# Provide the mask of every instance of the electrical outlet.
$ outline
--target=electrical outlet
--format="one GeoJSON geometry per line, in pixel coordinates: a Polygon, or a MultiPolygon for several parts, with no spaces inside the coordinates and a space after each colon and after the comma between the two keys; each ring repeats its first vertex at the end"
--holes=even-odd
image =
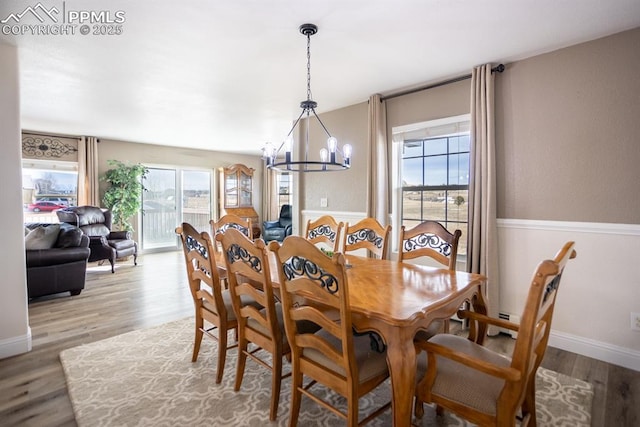
{"type": "Polygon", "coordinates": [[[640,331],[640,313],[637,313],[631,312],[630,319],[631,326],[631,330],[638,331],[640,331]]]}
{"type": "Polygon", "coordinates": [[[320,199],[320,206],[323,207],[328,207],[328,199],[325,197],[321,198],[320,199]]]}

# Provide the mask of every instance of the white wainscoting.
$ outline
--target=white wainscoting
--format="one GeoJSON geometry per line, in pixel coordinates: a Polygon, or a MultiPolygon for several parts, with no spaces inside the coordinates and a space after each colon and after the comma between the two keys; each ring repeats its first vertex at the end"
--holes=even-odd
{"type": "Polygon", "coordinates": [[[353,224],[367,217],[366,212],[352,212],[330,211],[301,210],[300,235],[304,235],[308,220],[315,220],[324,215],[331,215],[338,223],[341,222],[353,224]]]}
{"type": "MultiPolygon", "coordinates": [[[[553,257],[566,241],[572,240],[576,242],[577,258],[570,261],[564,274],[556,306],[550,340],[551,346],[635,370],[640,372],[640,333],[630,329],[630,312],[640,312],[640,225],[507,219],[498,219],[500,266],[500,312],[519,315],[522,311],[532,274],[540,261],[553,257]]],[[[338,221],[354,223],[367,216],[365,212],[313,211],[301,211],[301,230],[305,229],[307,220],[317,218],[323,215],[331,215],[338,221]]]]}
{"type": "Polygon", "coordinates": [[[630,329],[630,312],[640,312],[640,224],[617,224],[503,219],[498,221],[500,264],[500,312],[521,313],[531,276],[537,264],[544,259],[552,258],[565,242],[571,240],[576,242],[577,257],[569,262],[564,273],[557,301],[549,344],[554,347],[640,371],[640,333],[630,329]]]}

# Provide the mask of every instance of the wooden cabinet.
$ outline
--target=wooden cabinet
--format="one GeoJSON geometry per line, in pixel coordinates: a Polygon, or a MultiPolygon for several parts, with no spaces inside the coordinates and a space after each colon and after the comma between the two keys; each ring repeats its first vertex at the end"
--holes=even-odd
{"type": "Polygon", "coordinates": [[[222,169],[223,195],[223,207],[226,208],[252,207],[252,193],[253,169],[241,164],[235,164],[222,169]]]}
{"type": "Polygon", "coordinates": [[[232,213],[241,217],[250,219],[252,223],[253,233],[254,238],[260,237],[261,231],[258,214],[253,207],[253,177],[254,169],[248,167],[242,164],[235,164],[228,167],[220,168],[221,196],[221,216],[227,213],[232,213]]]}

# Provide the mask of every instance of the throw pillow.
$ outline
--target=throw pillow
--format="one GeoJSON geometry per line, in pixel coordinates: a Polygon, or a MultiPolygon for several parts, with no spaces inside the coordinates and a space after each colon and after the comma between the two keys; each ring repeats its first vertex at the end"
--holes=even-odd
{"type": "Polygon", "coordinates": [[[78,228],[74,226],[67,224],[61,224],[59,234],[56,242],[54,246],[55,247],[59,248],[76,247],[80,245],[83,232],[78,228]]]}
{"type": "Polygon", "coordinates": [[[53,247],[56,242],[60,228],[59,224],[52,224],[47,226],[39,226],[30,232],[25,238],[25,247],[27,250],[50,249],[53,247]]]}

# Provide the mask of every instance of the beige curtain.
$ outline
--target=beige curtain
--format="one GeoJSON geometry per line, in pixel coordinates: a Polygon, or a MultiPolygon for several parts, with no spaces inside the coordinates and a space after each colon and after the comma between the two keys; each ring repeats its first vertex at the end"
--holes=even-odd
{"type": "Polygon", "coordinates": [[[82,137],[78,145],[78,206],[86,205],[97,206],[101,206],[101,201],[99,195],[98,158],[98,139],[94,137],[82,137]]]}
{"type": "MultiPolygon", "coordinates": [[[[496,212],[496,173],[494,99],[494,80],[491,69],[491,63],[473,68],[471,87],[471,119],[470,130],[471,142],[470,165],[468,254],[467,261],[468,272],[484,274],[488,278],[487,295],[490,316],[498,317],[499,308],[498,242],[496,212]]],[[[490,328],[489,334],[498,334],[496,328],[490,328]]]]}
{"type": "Polygon", "coordinates": [[[263,220],[274,220],[278,218],[279,212],[277,212],[278,206],[277,199],[276,176],[276,172],[264,166],[263,185],[264,189],[263,194],[263,220]]]}
{"type": "Polygon", "coordinates": [[[368,141],[369,151],[369,174],[367,186],[368,199],[368,216],[375,218],[383,225],[388,224],[388,197],[389,193],[388,182],[387,141],[386,110],[386,101],[382,100],[380,94],[374,94],[369,99],[368,141]]]}

